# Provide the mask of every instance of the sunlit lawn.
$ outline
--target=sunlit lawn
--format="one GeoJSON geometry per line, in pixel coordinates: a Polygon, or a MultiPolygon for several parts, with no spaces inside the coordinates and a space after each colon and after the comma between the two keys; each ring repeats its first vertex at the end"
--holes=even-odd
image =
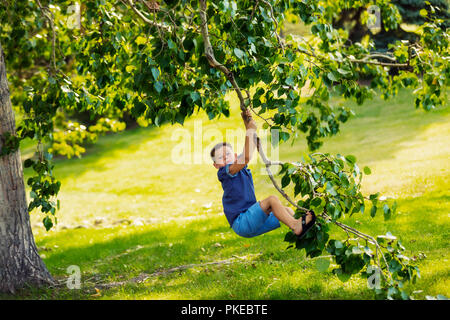
{"type": "MultiPolygon", "coordinates": [[[[205,114],[198,114],[183,125],[165,125],[160,128],[140,128],[114,135],[105,136],[80,159],[56,160],[55,175],[63,184],[59,197],[61,204],[56,228],[48,233],[43,229],[39,212],[32,213],[32,223],[37,244],[48,268],[57,279],[65,280],[67,266],[78,265],[82,272],[82,290],[57,289],[22,293],[24,298],[143,299],[371,299],[372,295],[363,279],[354,276],[344,284],[329,271],[322,274],[316,270],[314,260],[306,259],[303,251],[286,250],[287,244],[283,240],[287,227],[250,239],[240,238],[231,231],[223,214],[221,202],[222,190],[214,168],[208,160],[209,147],[225,138],[227,130],[244,129],[236,101],[232,98],[231,117],[210,121],[205,114]],[[128,280],[143,273],[148,274],[178,266],[233,259],[232,263],[195,267],[163,275],[153,276],[138,284],[131,284],[100,290],[99,295],[94,289],[95,284],[128,280]],[[191,141],[190,157],[184,158],[179,152],[182,141],[191,141]]],[[[355,108],[357,115],[344,125],[339,135],[326,140],[320,151],[355,155],[361,168],[368,164],[373,174],[364,178],[363,188],[366,194],[379,191],[384,195],[396,198],[399,204],[397,217],[385,222],[380,214],[373,220],[367,215],[356,215],[343,222],[373,235],[382,234],[390,231],[401,238],[410,255],[426,254],[426,259],[420,261],[421,278],[414,287],[416,299],[424,299],[425,295],[450,294],[449,240],[450,236],[450,165],[450,113],[446,110],[427,112],[414,109],[412,92],[403,90],[398,97],[387,102],[377,99],[355,108]]],[[[251,165],[258,200],[276,193],[256,155],[251,165]]],[[[279,160],[298,160],[308,152],[301,136],[293,145],[286,143],[279,150],[279,160]]],[[[244,142],[241,137],[232,142],[241,151],[244,142]]],[[[333,236],[344,237],[343,233],[333,227],[333,236]]],[[[268,148],[268,157],[277,155],[268,148]]],[[[25,180],[32,173],[27,170],[25,180]]],[[[260,127],[263,122],[256,118],[260,127]]]]}

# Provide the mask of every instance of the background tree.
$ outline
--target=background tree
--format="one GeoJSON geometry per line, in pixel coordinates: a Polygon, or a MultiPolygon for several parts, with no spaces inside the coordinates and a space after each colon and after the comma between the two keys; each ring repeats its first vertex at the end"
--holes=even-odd
{"type": "Polygon", "coordinates": [[[397,7],[402,19],[402,24],[400,24],[394,29],[385,30],[382,26],[382,21],[380,21],[380,28],[371,30],[368,26],[367,21],[368,12],[366,7],[352,8],[344,9],[333,18],[333,27],[346,29],[349,33],[348,39],[353,42],[361,42],[365,36],[370,36],[374,42],[376,49],[384,51],[388,50],[388,44],[392,44],[400,40],[406,40],[414,42],[419,40],[419,36],[414,32],[406,30],[403,24],[416,26],[423,25],[427,20],[427,15],[444,20],[442,27],[446,29],[450,24],[450,15],[447,1],[443,0],[433,0],[429,1],[417,0],[393,0],[392,2],[397,7]]]}
{"type": "MultiPolygon", "coordinates": [[[[185,118],[200,110],[206,112],[210,119],[229,114],[229,105],[223,96],[232,89],[238,96],[241,109],[251,108],[282,141],[295,138],[298,131],[304,132],[311,151],[319,148],[323,138],[337,134],[340,126],[353,112],[343,104],[334,105],[329,96],[336,95],[362,103],[378,90],[386,99],[403,87],[416,88],[416,106],[428,110],[445,103],[450,70],[448,66],[448,35],[438,19],[421,25],[420,41],[415,44],[396,43],[387,56],[372,52],[373,42],[348,44],[348,33],[333,27],[333,16],[344,8],[358,8],[376,4],[380,9],[384,28],[391,30],[398,27],[400,15],[396,7],[386,0],[374,1],[228,1],[113,1],[99,0],[82,2],[79,29],[69,25],[65,14],[73,3],[69,1],[37,1],[2,3],[0,9],[1,32],[0,41],[4,46],[7,70],[13,92],[13,103],[24,115],[16,131],[10,126],[2,130],[1,153],[6,157],[17,156],[18,142],[28,136],[38,142],[37,157],[25,160],[24,166],[33,168],[36,174],[26,182],[31,187],[28,211],[38,208],[44,213],[43,223],[48,230],[56,221],[58,202],[54,199],[61,185],[52,176],[51,151],[42,149],[43,142],[55,145],[55,139],[63,146],[70,138],[75,144],[90,138],[89,134],[120,129],[120,124],[107,119],[121,119],[126,112],[157,126],[166,122],[183,124],[185,118]],[[74,136],[57,135],[57,119],[62,119],[59,127],[64,126],[64,118],[59,116],[72,110],[89,113],[105,120],[91,130],[76,124],[67,124],[67,131],[75,132],[74,136]],[[311,25],[312,38],[308,39],[288,35],[283,40],[278,34],[287,13],[299,16],[305,24],[311,25]],[[360,86],[356,80],[368,76],[373,79],[370,87],[360,86]],[[399,75],[391,77],[388,72],[391,67],[401,69],[399,75]],[[308,89],[309,95],[301,95],[302,89],[308,89]],[[388,57],[390,62],[379,61],[388,57]]],[[[370,212],[373,217],[380,208],[387,219],[395,210],[395,205],[379,198],[379,194],[364,196],[360,191],[362,175],[371,173],[369,168],[359,169],[353,156],[312,154],[309,159],[295,163],[272,162],[258,149],[275,186],[297,210],[297,216],[313,209],[319,216],[319,223],[308,238],[299,242],[288,233],[285,238],[299,249],[305,249],[308,256],[319,256],[326,249],[340,267],[333,271],[344,280],[357,272],[370,276],[370,271],[377,267],[383,280],[376,292],[378,297],[409,298],[408,293],[403,290],[403,282],[415,279],[418,270],[403,253],[404,248],[391,233],[374,238],[338,222],[344,214],[364,213],[366,206],[372,205],[370,212]],[[342,241],[328,238],[331,224],[365,242],[365,247],[350,237],[342,241]],[[280,188],[271,171],[273,165],[281,167],[282,180],[280,188]],[[290,183],[295,184],[294,200],[282,190],[290,183]]],[[[1,277],[7,284],[2,289],[12,290],[31,280],[23,264],[23,279],[16,281],[0,268],[1,277]]],[[[27,250],[12,250],[9,255],[0,255],[2,265],[13,265],[15,256],[25,253],[24,264],[28,264],[27,250]]],[[[19,184],[20,176],[14,176],[19,194],[25,195],[24,186],[19,184]]],[[[32,276],[51,282],[43,267],[40,273],[32,276]]],[[[6,209],[15,205],[3,189],[6,209]]],[[[20,224],[30,233],[29,221],[15,221],[20,224]]],[[[13,210],[5,209],[4,216],[15,215],[13,210]]],[[[9,163],[3,170],[8,173],[14,170],[9,163]]],[[[10,105],[1,106],[10,114],[10,105]]],[[[25,247],[32,247],[34,243],[27,241],[25,247]]]]}
{"type": "MultiPolygon", "coordinates": [[[[14,292],[17,286],[21,286],[25,283],[36,285],[52,283],[53,281],[38,253],[31,230],[23,176],[23,170],[18,150],[7,155],[0,157],[0,292],[14,292]]],[[[15,121],[10,99],[2,48],[0,43],[0,135],[15,132],[15,121]]],[[[14,147],[7,143],[13,140],[5,140],[0,143],[2,153],[7,147],[14,147]]]]}

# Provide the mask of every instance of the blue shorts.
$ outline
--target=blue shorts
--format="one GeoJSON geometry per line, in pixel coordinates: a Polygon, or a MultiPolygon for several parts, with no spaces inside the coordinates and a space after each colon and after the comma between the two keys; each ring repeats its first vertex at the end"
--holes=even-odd
{"type": "Polygon", "coordinates": [[[234,221],[232,227],[236,234],[243,237],[249,238],[257,236],[275,229],[280,227],[279,220],[274,216],[272,212],[268,215],[263,211],[258,201],[244,212],[239,215],[234,221]]]}

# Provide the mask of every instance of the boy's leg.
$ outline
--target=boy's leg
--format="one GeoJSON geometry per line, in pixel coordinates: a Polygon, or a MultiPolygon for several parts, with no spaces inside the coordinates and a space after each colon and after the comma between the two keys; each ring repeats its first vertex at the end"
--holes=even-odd
{"type": "MultiPolygon", "coordinates": [[[[291,211],[292,209],[286,207],[282,205],[281,201],[276,196],[272,195],[265,199],[260,201],[260,205],[262,209],[266,214],[270,214],[272,211],[276,218],[293,230],[296,235],[300,234],[302,230],[301,219],[304,218],[296,219],[294,218],[291,211]]],[[[306,217],[306,223],[308,223],[312,218],[309,212],[306,217]]]]}
{"type": "MultiPolygon", "coordinates": [[[[270,201],[267,200],[271,197],[278,198],[275,196],[271,196],[267,198],[261,201],[260,200],[260,205],[264,212],[268,215],[273,211],[271,207],[270,206],[270,201]]],[[[285,206],[282,207],[288,212],[286,213],[290,214],[293,218],[295,214],[295,213],[293,209],[289,207],[285,206]]]]}
{"type": "MultiPolygon", "coordinates": [[[[267,200],[271,197],[275,197],[276,199],[276,196],[269,196],[269,197],[261,201],[260,202],[261,207],[266,214],[269,215],[272,210],[268,201],[267,200]]],[[[293,209],[289,207],[285,206],[283,206],[289,215],[290,214],[293,218],[295,214],[295,213],[293,209]]]]}
{"type": "Polygon", "coordinates": [[[289,207],[285,206],[284,207],[288,212],[290,215],[294,217],[295,213],[293,209],[289,207]]]}
{"type": "Polygon", "coordinates": [[[270,214],[272,211],[276,218],[285,224],[293,230],[299,222],[294,218],[291,215],[285,208],[277,197],[272,195],[260,201],[260,205],[262,209],[266,214],[270,214]]]}

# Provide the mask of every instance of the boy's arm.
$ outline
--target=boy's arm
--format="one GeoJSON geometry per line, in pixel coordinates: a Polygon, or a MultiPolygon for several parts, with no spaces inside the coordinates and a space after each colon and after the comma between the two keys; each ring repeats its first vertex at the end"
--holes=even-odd
{"type": "Polygon", "coordinates": [[[235,174],[247,165],[251,159],[254,151],[256,147],[255,141],[256,129],[257,128],[256,123],[252,118],[250,113],[248,110],[244,113],[243,111],[241,114],[244,120],[245,125],[246,129],[245,143],[243,152],[239,155],[234,163],[230,165],[229,170],[230,174],[235,174]]]}

